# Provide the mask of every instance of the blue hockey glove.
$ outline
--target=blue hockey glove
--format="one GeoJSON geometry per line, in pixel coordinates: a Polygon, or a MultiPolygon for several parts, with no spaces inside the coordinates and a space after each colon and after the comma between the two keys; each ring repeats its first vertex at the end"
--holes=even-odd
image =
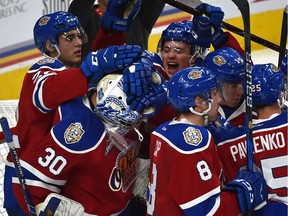
{"type": "MultiPolygon", "coordinates": [[[[222,29],[220,25],[221,25],[222,22],[224,17],[224,13],[221,9],[220,7],[217,7],[204,3],[200,5],[195,8],[204,14],[209,17],[209,21],[211,25],[212,29],[212,36],[211,41],[214,47],[217,47],[223,44],[227,41],[227,38],[222,29]]],[[[197,21],[197,17],[192,17],[194,18],[192,19],[196,18],[195,22],[197,21]]],[[[203,20],[200,22],[204,22],[204,20],[202,17],[203,20]]],[[[206,23],[207,21],[207,20],[205,21],[206,23]]],[[[193,25],[196,26],[198,26],[197,25],[193,25]]],[[[194,24],[194,20],[193,23],[194,24]]]]}
{"type": "Polygon", "coordinates": [[[216,27],[212,27],[212,43],[213,47],[217,47],[216,48],[220,46],[221,45],[225,44],[229,38],[227,37],[220,26],[216,27]]]}
{"type": "Polygon", "coordinates": [[[90,52],[85,59],[81,63],[80,67],[85,76],[92,81],[97,83],[106,75],[119,70],[123,69],[134,62],[134,61],[140,57],[142,51],[140,46],[132,45],[122,45],[120,46],[111,46],[107,48],[99,50],[95,52],[90,52]]]}
{"type": "Polygon", "coordinates": [[[197,41],[196,44],[202,47],[206,48],[210,48],[211,43],[212,41],[211,28],[211,24],[209,18],[206,16],[194,16],[192,21],[193,23],[194,29],[192,34],[197,41]]]}
{"type": "Polygon", "coordinates": [[[224,13],[220,7],[213,6],[205,3],[202,3],[196,7],[196,9],[204,14],[210,18],[210,22],[212,26],[220,26],[221,22],[222,22],[224,17],[224,13]]]}
{"type": "Polygon", "coordinates": [[[248,171],[244,169],[239,172],[234,180],[226,185],[223,190],[233,191],[237,192],[237,195],[239,204],[242,214],[243,214],[248,210],[253,210],[256,206],[264,201],[268,198],[267,190],[267,186],[266,182],[261,173],[257,172],[248,172],[248,171]]]}
{"type": "Polygon", "coordinates": [[[124,87],[123,89],[127,96],[131,95],[140,96],[149,93],[150,89],[151,79],[152,72],[155,71],[152,60],[151,60],[149,56],[148,57],[144,51],[139,60],[136,61],[131,65],[125,69],[123,73],[124,87]]]}
{"type": "Polygon", "coordinates": [[[107,8],[105,12],[101,18],[100,25],[106,29],[112,29],[116,31],[121,31],[123,32],[128,31],[129,28],[134,19],[140,10],[140,7],[142,3],[142,0],[128,1],[130,0],[109,0],[107,6],[107,8]]]}
{"type": "Polygon", "coordinates": [[[134,97],[136,96],[131,95],[127,97],[127,104],[129,104],[131,109],[143,113],[143,116],[148,118],[157,114],[159,110],[166,106],[167,104],[167,93],[165,84],[161,75],[157,72],[153,72],[152,77],[152,82],[150,86],[150,90],[149,93],[139,97],[134,97]]]}

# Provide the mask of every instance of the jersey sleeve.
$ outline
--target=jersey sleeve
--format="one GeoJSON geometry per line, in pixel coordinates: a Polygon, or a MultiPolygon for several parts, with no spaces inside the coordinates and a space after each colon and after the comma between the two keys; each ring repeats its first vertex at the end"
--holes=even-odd
{"type": "MultiPolygon", "coordinates": [[[[56,108],[61,104],[76,97],[86,94],[88,91],[88,82],[86,78],[82,72],[80,68],[68,69],[53,68],[48,68],[44,65],[39,67],[37,71],[30,82],[25,83],[29,83],[33,81],[34,86],[32,86],[33,90],[33,103],[41,112],[45,113],[56,108]]],[[[30,79],[29,75],[26,79],[30,79]]]]}
{"type": "Polygon", "coordinates": [[[229,32],[224,32],[224,33],[228,39],[226,43],[223,44],[218,47],[214,47],[215,49],[219,49],[223,47],[230,47],[234,49],[239,52],[243,57],[244,55],[244,51],[241,47],[239,43],[233,35],[229,32]]]}

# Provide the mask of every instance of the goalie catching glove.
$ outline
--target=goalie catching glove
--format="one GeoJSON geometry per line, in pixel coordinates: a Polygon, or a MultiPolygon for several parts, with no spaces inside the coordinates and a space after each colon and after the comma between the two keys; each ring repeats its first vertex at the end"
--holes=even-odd
{"type": "Polygon", "coordinates": [[[100,25],[101,26],[106,29],[110,30],[111,29],[117,31],[125,32],[128,31],[131,24],[135,17],[138,13],[140,11],[140,7],[142,2],[142,0],[109,0],[107,6],[107,8],[105,12],[101,18],[100,25]]]}
{"type": "Polygon", "coordinates": [[[117,71],[117,70],[121,70],[132,64],[135,60],[139,58],[142,52],[141,47],[136,45],[124,45],[118,46],[114,45],[104,49],[101,49],[95,52],[90,52],[87,56],[82,62],[80,67],[85,76],[93,82],[98,83],[105,75],[110,74],[117,71]]]}
{"type": "Polygon", "coordinates": [[[40,216],[71,216],[69,215],[78,216],[82,216],[84,213],[84,207],[79,203],[64,196],[54,193],[50,193],[46,198],[44,202],[37,205],[35,209],[36,209],[36,214],[40,216]]]}
{"type": "Polygon", "coordinates": [[[265,201],[268,197],[267,186],[266,182],[261,173],[257,172],[248,172],[248,171],[244,169],[239,172],[234,180],[230,182],[225,186],[223,190],[229,191],[233,191],[237,193],[238,201],[242,214],[243,214],[248,210],[253,210],[256,206],[265,201]]]}

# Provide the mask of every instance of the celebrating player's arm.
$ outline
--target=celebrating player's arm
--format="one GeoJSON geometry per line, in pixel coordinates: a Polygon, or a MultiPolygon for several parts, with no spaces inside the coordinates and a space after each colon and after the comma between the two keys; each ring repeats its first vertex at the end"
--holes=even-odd
{"type": "MultiPolygon", "coordinates": [[[[193,16],[192,20],[194,25],[195,25],[196,30],[199,23],[200,21],[201,25],[203,25],[210,26],[211,30],[210,34],[211,36],[211,43],[213,46],[215,50],[216,50],[223,47],[231,47],[238,51],[243,57],[244,55],[244,51],[241,47],[239,43],[233,35],[229,32],[224,32],[220,25],[222,22],[225,14],[224,13],[221,8],[216,6],[210,5],[206,3],[203,3],[196,7],[197,10],[206,15],[198,16],[193,16]]],[[[209,32],[206,32],[206,35],[202,35],[199,37],[205,37],[209,36],[209,32]]]]}

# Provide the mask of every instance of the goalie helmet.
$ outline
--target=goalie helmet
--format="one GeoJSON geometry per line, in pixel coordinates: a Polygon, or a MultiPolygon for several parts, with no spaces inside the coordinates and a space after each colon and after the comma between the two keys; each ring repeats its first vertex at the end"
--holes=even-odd
{"type": "Polygon", "coordinates": [[[203,66],[206,67],[215,73],[220,83],[223,82],[234,83],[238,83],[243,81],[244,80],[245,70],[245,66],[243,57],[235,50],[229,47],[226,47],[219,49],[207,54],[203,62],[203,66]]]}
{"type": "Polygon", "coordinates": [[[210,70],[203,67],[191,67],[180,70],[172,76],[168,83],[168,100],[177,111],[184,112],[191,110],[195,106],[194,101],[196,96],[200,96],[207,100],[211,100],[211,90],[218,87],[218,82],[215,75],[211,73],[210,70]]]}
{"type": "Polygon", "coordinates": [[[284,77],[283,73],[281,73],[275,65],[271,63],[267,64],[260,64],[254,65],[252,72],[252,102],[254,106],[258,106],[267,105],[275,103],[280,99],[284,84],[284,77]]]}
{"type": "Polygon", "coordinates": [[[57,46],[58,44],[58,36],[62,34],[71,30],[78,29],[80,33],[85,39],[83,42],[86,42],[87,37],[84,31],[81,27],[78,18],[69,12],[60,11],[54,13],[45,15],[39,18],[35,24],[33,31],[34,33],[34,42],[37,48],[43,53],[47,51],[45,47],[45,43],[48,39],[52,45],[57,46]]]}
{"type": "Polygon", "coordinates": [[[142,118],[142,115],[136,111],[131,110],[129,106],[128,106],[126,102],[127,96],[123,90],[123,75],[117,74],[111,74],[104,76],[100,81],[97,86],[97,93],[96,106],[94,112],[107,124],[118,129],[117,133],[124,134],[127,132],[137,126],[142,118]]]}

